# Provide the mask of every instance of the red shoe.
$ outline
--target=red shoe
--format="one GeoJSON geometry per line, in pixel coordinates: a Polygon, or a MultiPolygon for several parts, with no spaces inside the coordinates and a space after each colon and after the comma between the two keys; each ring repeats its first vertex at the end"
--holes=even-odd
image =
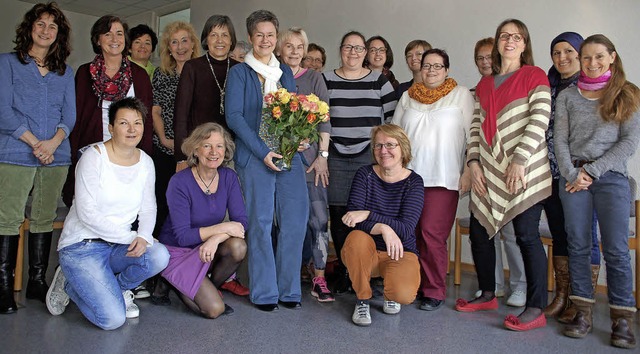
{"type": "Polygon", "coordinates": [[[504,323],[505,328],[515,331],[526,331],[537,328],[545,327],[547,322],[544,313],[541,313],[538,317],[531,321],[526,323],[522,323],[518,317],[514,315],[509,315],[505,318],[504,323]]]}
{"type": "Polygon", "coordinates": [[[238,296],[246,296],[250,294],[249,288],[248,288],[244,286],[236,279],[223,283],[220,287],[222,289],[228,291],[238,296]]]}
{"type": "Polygon", "coordinates": [[[462,299],[457,299],[455,309],[460,312],[471,312],[487,310],[494,310],[498,309],[498,305],[497,298],[494,297],[493,299],[487,302],[479,303],[470,303],[466,300],[462,299]]]}

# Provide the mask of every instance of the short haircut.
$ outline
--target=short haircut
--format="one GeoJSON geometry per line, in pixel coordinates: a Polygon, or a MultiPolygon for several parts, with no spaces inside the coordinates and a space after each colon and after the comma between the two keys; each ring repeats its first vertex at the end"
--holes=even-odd
{"type": "Polygon", "coordinates": [[[431,49],[433,49],[432,48],[431,44],[424,40],[417,39],[409,42],[406,46],[404,51],[405,57],[408,53],[408,52],[419,46],[423,47],[425,51],[431,49]]]}
{"type": "Polygon", "coordinates": [[[240,41],[238,41],[236,47],[241,49],[245,55],[252,49],[251,45],[246,41],[242,40],[240,41]]]}
{"type": "Polygon", "coordinates": [[[270,11],[266,10],[257,10],[252,13],[247,17],[246,22],[246,26],[249,36],[252,36],[256,29],[258,24],[262,22],[269,22],[273,24],[277,33],[279,30],[279,22],[275,14],[270,11]]]}
{"type": "Polygon", "coordinates": [[[158,42],[158,38],[155,32],[148,26],[144,24],[139,24],[129,30],[129,37],[131,42],[132,42],[146,34],[150,36],[152,44],[152,52],[154,52],[157,46],[158,42]]]}
{"type": "MultiPolygon", "coordinates": [[[[378,40],[382,41],[384,46],[386,49],[386,59],[383,67],[389,69],[393,66],[394,61],[392,48],[390,46],[387,40],[381,36],[377,35],[370,38],[365,42],[365,46],[368,52],[369,47],[374,40],[378,40]]],[[[363,66],[367,66],[370,64],[366,56],[364,61],[363,66]]]]}
{"type": "Polygon", "coordinates": [[[214,133],[218,133],[222,135],[225,145],[225,152],[223,166],[225,166],[232,160],[235,149],[235,144],[231,135],[227,130],[218,123],[208,122],[209,123],[204,123],[195,128],[187,138],[182,142],[181,150],[185,156],[187,156],[187,165],[191,167],[198,165],[198,160],[195,154],[196,151],[203,141],[209,138],[214,133]]]}
{"type": "Polygon", "coordinates": [[[308,46],[307,53],[314,51],[318,51],[321,53],[322,61],[322,66],[324,66],[326,62],[326,53],[325,49],[321,46],[315,43],[310,43],[308,46]]]}
{"type": "Polygon", "coordinates": [[[424,65],[424,61],[427,56],[432,54],[440,56],[443,60],[443,64],[445,68],[445,69],[449,69],[450,65],[450,62],[449,57],[445,50],[440,49],[436,48],[432,48],[424,52],[421,61],[421,66],[424,65]]]}
{"type": "Polygon", "coordinates": [[[120,23],[123,27],[125,39],[125,48],[130,48],[130,42],[128,34],[128,25],[118,17],[114,15],[106,15],[99,18],[93,25],[91,29],[91,42],[93,50],[95,54],[101,54],[102,50],[99,45],[99,36],[109,32],[113,23],[120,23]]]}
{"type": "Polygon", "coordinates": [[[231,40],[231,44],[230,51],[234,50],[237,42],[237,38],[233,24],[231,20],[228,16],[224,15],[213,15],[208,18],[203,28],[201,35],[201,42],[202,48],[206,51],[208,51],[207,39],[209,35],[213,28],[220,27],[226,27],[229,33],[231,40]]]}
{"type": "Polygon", "coordinates": [[[124,109],[128,109],[133,110],[139,113],[144,121],[147,114],[147,109],[143,103],[138,98],[132,97],[126,97],[114,102],[109,106],[108,115],[109,121],[109,125],[113,125],[115,121],[116,116],[119,110],[124,109]]]}
{"type": "Polygon", "coordinates": [[[373,128],[371,134],[371,151],[375,162],[375,151],[374,146],[375,142],[375,138],[378,133],[383,133],[389,137],[394,139],[398,142],[402,157],[402,166],[406,167],[412,159],[411,146],[410,141],[407,135],[403,129],[399,126],[394,124],[383,124],[373,128]]]}
{"type": "Polygon", "coordinates": [[[48,69],[61,75],[65,74],[66,68],[66,60],[69,56],[71,52],[71,42],[70,38],[71,30],[70,25],[65,15],[55,2],[51,2],[46,4],[40,3],[33,6],[24,16],[22,21],[16,28],[16,36],[14,49],[20,62],[27,65],[28,53],[33,44],[32,32],[34,23],[44,14],[48,14],[52,17],[54,22],[58,27],[57,35],[55,40],[50,47],[44,59],[44,63],[48,69]]]}
{"type": "Polygon", "coordinates": [[[479,51],[482,47],[489,46],[493,48],[495,42],[494,38],[490,37],[485,38],[481,39],[480,40],[476,42],[474,49],[474,56],[473,58],[475,63],[479,51]]]}
{"type": "Polygon", "coordinates": [[[291,37],[295,36],[299,37],[302,41],[303,45],[303,57],[306,55],[308,47],[308,38],[306,32],[302,28],[298,27],[292,27],[282,32],[278,35],[278,39],[277,48],[279,53],[281,53],[282,47],[284,43],[288,41],[291,37]]]}

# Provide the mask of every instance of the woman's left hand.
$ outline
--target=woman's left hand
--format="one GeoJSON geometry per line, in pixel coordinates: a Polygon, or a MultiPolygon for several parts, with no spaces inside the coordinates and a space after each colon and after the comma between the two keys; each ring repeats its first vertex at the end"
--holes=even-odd
{"type": "Polygon", "coordinates": [[[465,165],[465,167],[461,176],[459,180],[459,194],[461,195],[466,193],[470,191],[471,187],[471,172],[469,168],[465,165]]]}
{"type": "Polygon", "coordinates": [[[127,250],[126,256],[129,257],[139,257],[143,255],[146,251],[147,246],[147,242],[144,238],[137,236],[132,242],[129,246],[127,250]]]}
{"type": "Polygon", "coordinates": [[[298,147],[297,152],[302,152],[310,148],[309,139],[305,139],[300,142],[298,147]]]}
{"type": "Polygon", "coordinates": [[[199,252],[200,260],[204,263],[211,262],[213,259],[217,250],[219,243],[217,237],[212,236],[200,246],[199,252]]]}
{"type": "Polygon", "coordinates": [[[347,226],[350,227],[355,227],[356,224],[361,222],[367,219],[370,213],[370,211],[366,210],[362,210],[358,211],[350,211],[345,214],[342,218],[343,223],[347,226]]]}
{"type": "Polygon", "coordinates": [[[518,190],[518,182],[522,182],[522,188],[526,189],[525,171],[525,167],[521,165],[511,162],[504,174],[506,178],[506,184],[511,194],[515,194],[518,190]]]}
{"type": "Polygon", "coordinates": [[[36,143],[33,147],[33,152],[34,156],[38,158],[42,164],[49,164],[54,161],[53,155],[57,149],[59,145],[58,141],[54,139],[47,140],[41,140],[36,143]]]}
{"type": "Polygon", "coordinates": [[[592,184],[593,180],[586,172],[584,169],[581,169],[576,180],[572,183],[567,182],[565,186],[565,190],[570,193],[573,193],[584,190],[587,190],[590,185],[592,184]]]}
{"type": "Polygon", "coordinates": [[[329,183],[329,172],[328,167],[327,158],[322,157],[318,156],[307,170],[306,173],[309,173],[315,170],[315,186],[318,186],[318,182],[321,181],[323,187],[327,187],[329,183]]]}

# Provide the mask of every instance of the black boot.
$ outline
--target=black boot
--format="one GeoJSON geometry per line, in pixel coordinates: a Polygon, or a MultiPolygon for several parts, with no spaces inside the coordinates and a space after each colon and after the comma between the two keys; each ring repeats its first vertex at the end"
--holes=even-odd
{"type": "Polygon", "coordinates": [[[17,306],[14,299],[14,270],[16,265],[16,261],[19,237],[18,235],[7,236],[3,235],[0,238],[0,314],[9,314],[17,311],[17,306]]]}
{"type": "Polygon", "coordinates": [[[30,233],[28,240],[29,266],[29,279],[27,284],[26,297],[28,299],[36,299],[40,300],[44,303],[46,298],[46,294],[48,290],[48,286],[45,280],[49,260],[52,238],[52,232],[47,232],[45,233],[30,233]]]}

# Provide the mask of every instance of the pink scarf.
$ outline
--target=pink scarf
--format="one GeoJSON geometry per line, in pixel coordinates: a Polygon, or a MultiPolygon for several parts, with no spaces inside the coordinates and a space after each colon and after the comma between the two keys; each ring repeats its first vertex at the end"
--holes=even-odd
{"type": "Polygon", "coordinates": [[[577,86],[582,90],[589,91],[595,91],[603,89],[606,86],[612,75],[611,70],[609,70],[602,75],[596,78],[589,78],[582,70],[580,73],[577,86]]]}

